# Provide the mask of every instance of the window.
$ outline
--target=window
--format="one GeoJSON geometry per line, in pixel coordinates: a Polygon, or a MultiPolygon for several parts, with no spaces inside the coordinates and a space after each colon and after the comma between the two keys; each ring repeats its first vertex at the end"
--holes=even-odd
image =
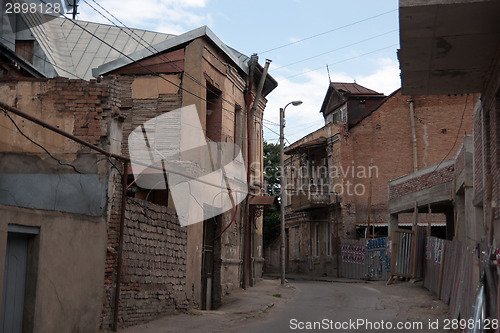
{"type": "Polygon", "coordinates": [[[34,40],[16,40],[15,43],[15,51],[19,56],[23,58],[30,63],[33,63],[34,49],[34,40]]]}
{"type": "Polygon", "coordinates": [[[331,256],[331,223],[329,222],[327,222],[327,226],[326,241],[326,254],[327,256],[331,256]]]}
{"type": "Polygon", "coordinates": [[[215,142],[220,142],[222,135],[222,93],[214,87],[207,82],[206,101],[206,137],[211,140],[215,142]]]}
{"type": "Polygon", "coordinates": [[[320,236],[319,227],[319,223],[315,223],[314,226],[314,255],[315,257],[319,257],[320,255],[320,236]]]}
{"type": "Polygon", "coordinates": [[[332,116],[332,121],[335,122],[345,122],[347,121],[347,117],[346,106],[345,104],[341,106],[333,111],[332,116]]]}

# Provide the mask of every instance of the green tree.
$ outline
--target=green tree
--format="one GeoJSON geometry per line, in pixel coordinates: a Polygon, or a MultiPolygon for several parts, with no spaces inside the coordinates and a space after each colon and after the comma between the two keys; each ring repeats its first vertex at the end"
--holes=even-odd
{"type": "MultiPolygon", "coordinates": [[[[279,196],[280,192],[280,149],[279,144],[276,144],[264,142],[263,150],[264,154],[263,161],[264,159],[264,182],[265,190],[268,195],[279,196]]],[[[280,234],[280,212],[279,208],[266,206],[263,213],[263,242],[264,247],[269,246],[280,234]]]]}

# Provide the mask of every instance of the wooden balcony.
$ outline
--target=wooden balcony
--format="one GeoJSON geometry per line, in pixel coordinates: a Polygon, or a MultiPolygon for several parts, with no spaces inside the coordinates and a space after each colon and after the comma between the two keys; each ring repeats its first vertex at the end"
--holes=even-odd
{"type": "Polygon", "coordinates": [[[330,194],[328,186],[319,186],[311,185],[306,189],[298,191],[291,191],[291,209],[296,212],[301,211],[318,208],[324,208],[328,206],[333,203],[332,200],[333,196],[330,194]]]}

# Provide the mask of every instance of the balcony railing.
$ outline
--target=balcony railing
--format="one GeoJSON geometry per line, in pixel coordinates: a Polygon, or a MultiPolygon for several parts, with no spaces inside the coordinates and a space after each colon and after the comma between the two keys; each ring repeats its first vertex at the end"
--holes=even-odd
{"type": "Polygon", "coordinates": [[[326,207],[334,202],[331,201],[333,197],[331,194],[328,185],[319,186],[315,185],[311,185],[299,190],[294,190],[290,192],[291,200],[291,205],[292,211],[301,211],[310,209],[326,207]]]}

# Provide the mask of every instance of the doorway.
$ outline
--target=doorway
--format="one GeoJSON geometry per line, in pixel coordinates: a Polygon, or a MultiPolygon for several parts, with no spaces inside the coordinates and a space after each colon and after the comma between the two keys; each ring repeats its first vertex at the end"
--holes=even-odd
{"type": "Polygon", "coordinates": [[[15,333],[28,332],[33,331],[35,295],[36,281],[38,237],[39,228],[14,225],[9,225],[8,228],[6,253],[3,281],[2,306],[2,311],[0,319],[0,332],[5,333],[15,333]]]}

